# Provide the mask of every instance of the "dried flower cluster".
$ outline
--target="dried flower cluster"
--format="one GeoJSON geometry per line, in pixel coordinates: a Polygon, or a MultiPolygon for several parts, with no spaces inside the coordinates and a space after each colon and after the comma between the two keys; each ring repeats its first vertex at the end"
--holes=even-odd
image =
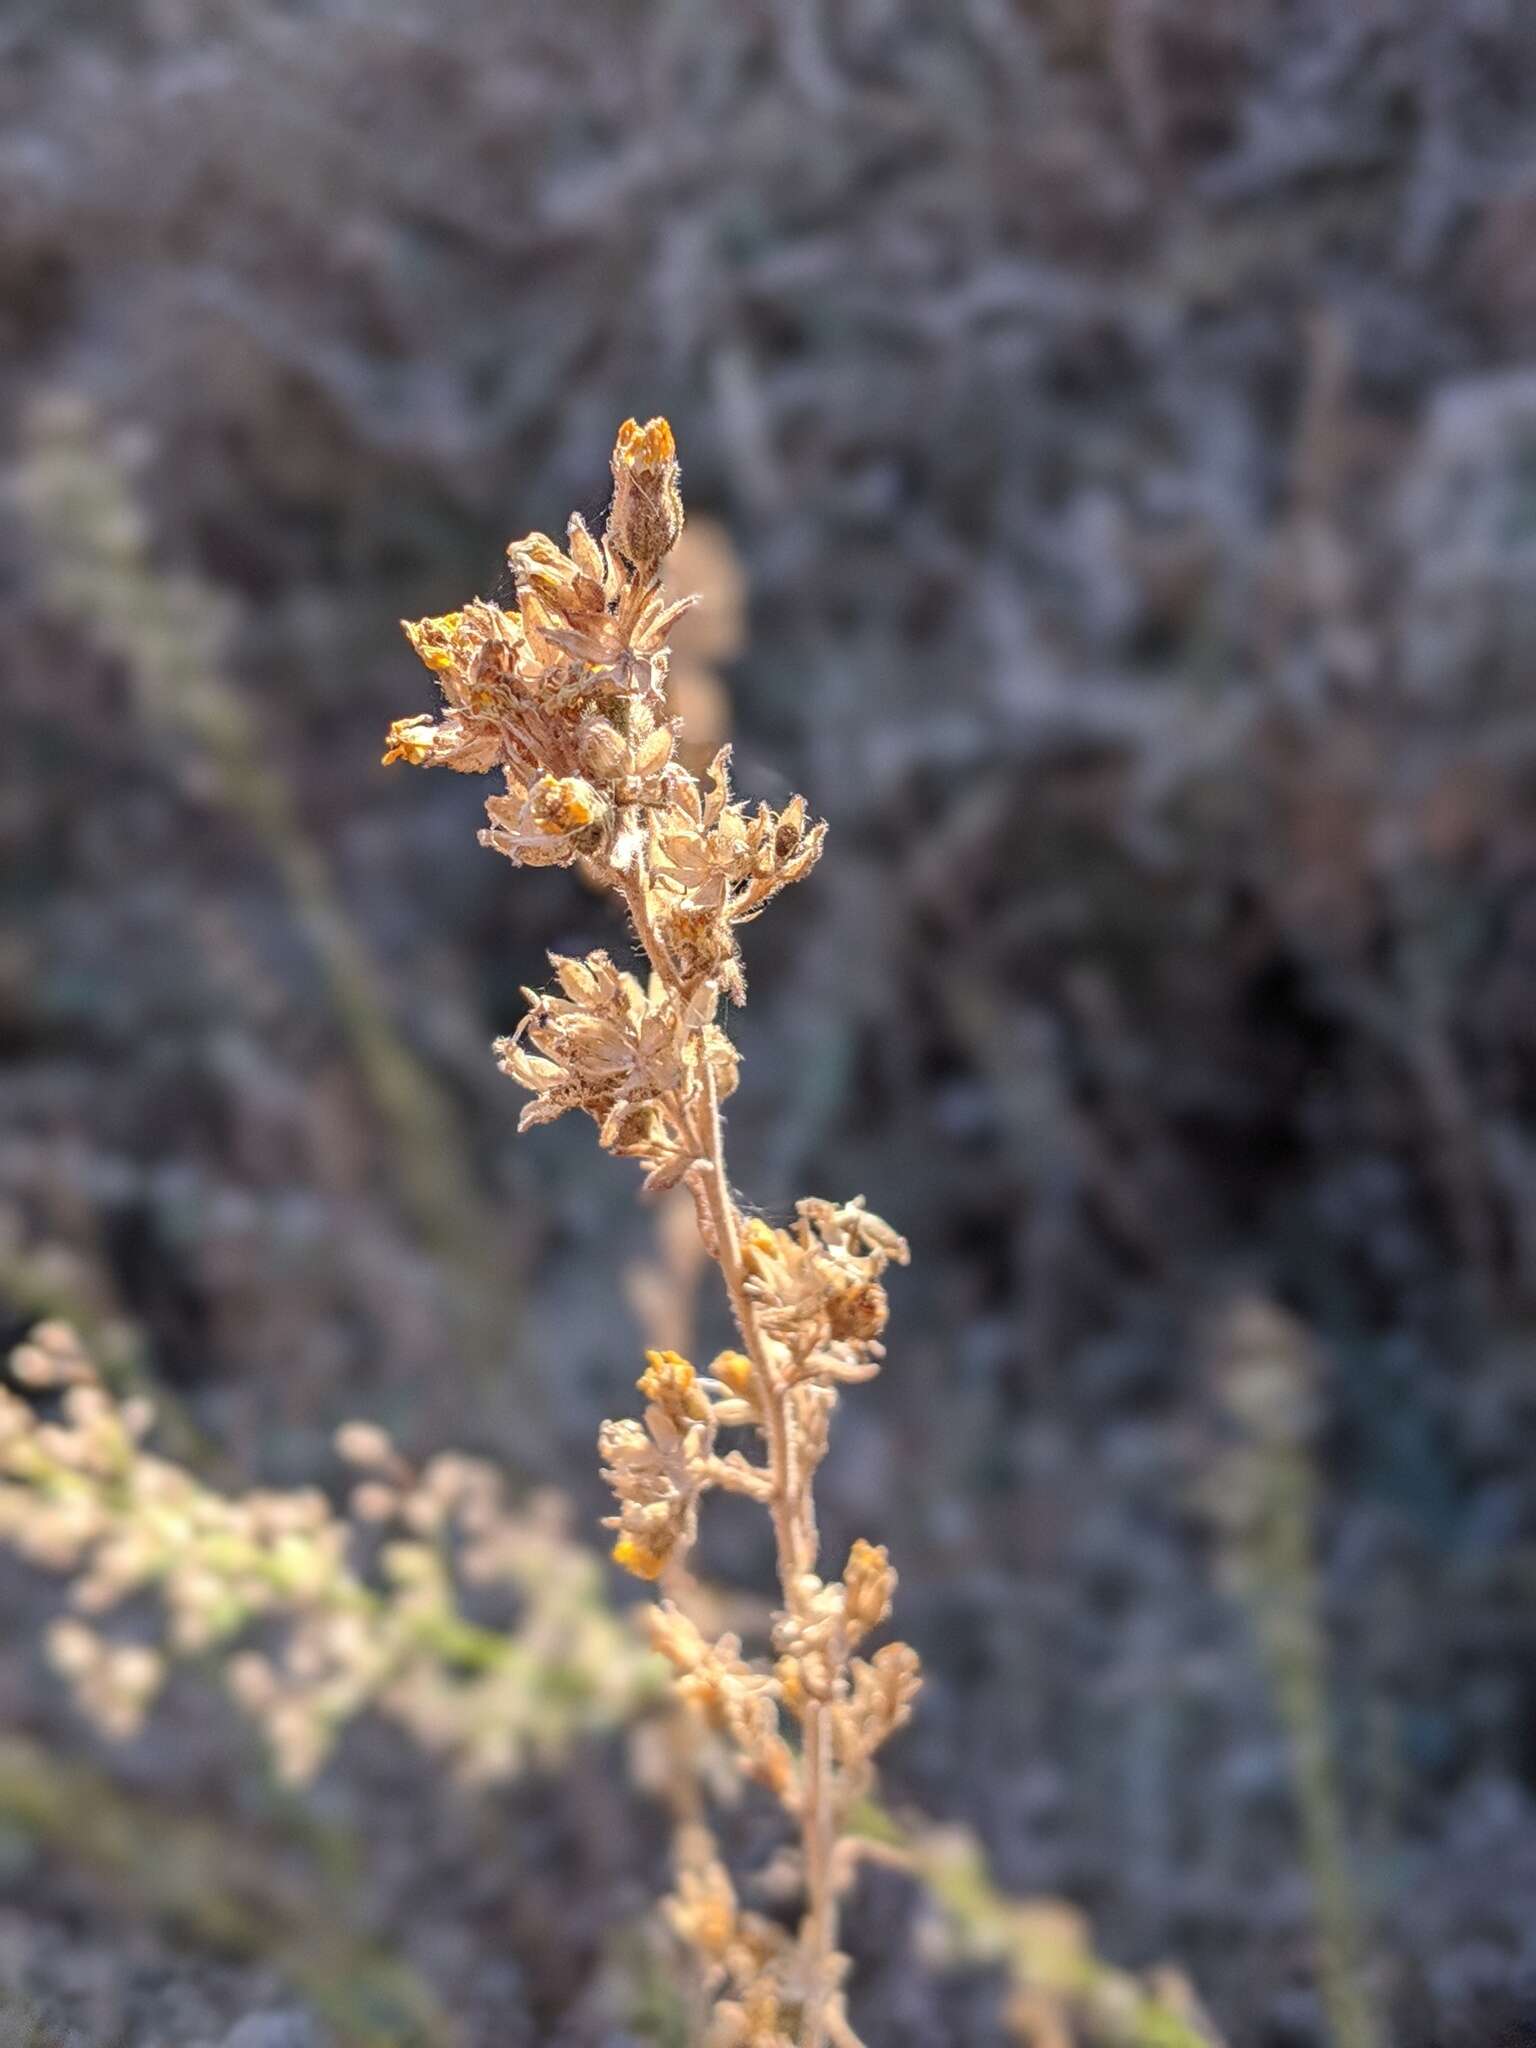
{"type": "Polygon", "coordinates": [[[346,1518],[315,1488],[225,1496],[144,1445],[154,1412],[144,1399],[115,1400],[65,1325],[40,1324],[11,1360],[24,1395],[0,1389],[0,1539],[35,1563],[72,1574],[71,1615],[53,1625],[48,1650],[82,1706],[109,1735],[132,1735],[163,1684],[171,1659],[215,1652],[233,1693],[259,1724],[281,1776],[295,1782],[312,1776],[343,1724],[370,1707],[391,1718],[471,1781],[500,1777],[562,1751],[581,1730],[618,1724],[646,1690],[643,1652],[603,1603],[592,1559],[566,1536],[553,1499],[514,1514],[490,1465],[446,1453],[413,1470],[376,1425],[352,1422],[339,1432],[338,1449],[359,1474],[346,1518]],[[95,1624],[148,1588],[158,1591],[166,1619],[164,1645],[112,1636],[95,1624]],[[459,1587],[511,1592],[520,1606],[514,1630],[485,1627],[465,1615],[459,1587]]]}
{"type": "Polygon", "coordinates": [[[650,970],[644,983],[601,953],[553,961],[559,992],[528,995],[528,1016],[497,1051],[505,1070],[531,1092],[524,1127],[578,1108],[593,1117],[602,1146],[645,1166],[647,1191],[685,1185],[693,1196],[702,1242],[724,1277],[741,1344],[700,1369],[674,1351],[651,1351],[641,1381],[643,1417],[605,1423],[599,1448],[616,1501],[614,1559],[675,1595],[654,1609],[653,1635],[689,1708],[730,1741],[742,1772],[780,1799],[795,1826],[803,1914],[795,1933],[744,1909],[707,1828],[686,1828],[671,1919],[703,1964],[714,1996],[710,2048],[812,2048],[851,2043],[836,1922],[857,1846],[845,1829],[851,1806],[867,1791],[879,1745],[907,1718],[919,1681],[916,1656],[902,1644],[857,1654],[888,1616],[896,1577],[882,1548],[856,1542],[839,1578],[822,1578],[812,1489],[841,1387],[877,1372],[888,1306],[881,1276],[907,1247],[859,1202],[803,1201],[790,1228],[743,1217],[726,1176],[720,1105],[736,1086],[737,1054],[716,1021],[722,1000],[745,1000],[736,929],[816,863],[824,834],[797,797],[779,812],[733,801],[724,749],[699,782],[678,759],[679,726],[666,715],[667,632],[689,601],[669,602],[659,573],[684,521],[672,430],[660,419],[622,425],[612,457],[613,497],[602,537],[573,517],[564,549],[537,532],[509,547],[517,608],[483,603],[405,629],[442,688],[444,715],[397,721],[384,758],[503,774],[482,841],[521,865],[573,865],[624,903],[650,970]],[[710,1640],[680,1604],[702,1496],[716,1487],[758,1500],[772,1515],[781,1592],[768,1661],[752,1662],[731,1634],[710,1640]],[[732,1430],[748,1447],[719,1447],[732,1430]]]}

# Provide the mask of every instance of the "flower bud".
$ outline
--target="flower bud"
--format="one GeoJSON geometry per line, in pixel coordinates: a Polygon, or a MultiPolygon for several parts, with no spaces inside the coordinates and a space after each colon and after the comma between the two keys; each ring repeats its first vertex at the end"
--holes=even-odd
{"type": "Polygon", "coordinates": [[[770,1270],[779,1250],[777,1233],[760,1218],[748,1218],[741,1232],[741,1253],[742,1263],[748,1275],[754,1278],[764,1278],[770,1270]]]}
{"type": "Polygon", "coordinates": [[[711,1376],[720,1381],[738,1398],[747,1398],[753,1381],[753,1367],[750,1358],[737,1350],[725,1350],[717,1355],[710,1368],[711,1376]]]}
{"type": "Polygon", "coordinates": [[[629,760],[629,748],[617,729],[605,719],[594,719],[583,731],[580,741],[580,760],[585,773],[599,784],[611,782],[626,772],[629,760]]]}
{"type": "Polygon", "coordinates": [[[707,1420],[710,1406],[698,1384],[695,1371],[691,1363],[672,1350],[649,1350],[647,1354],[647,1368],[637,1382],[638,1391],[678,1425],[687,1420],[707,1420]]]}
{"type": "Polygon", "coordinates": [[[642,427],[633,419],[626,420],[619,429],[612,457],[614,491],[605,536],[620,555],[638,569],[653,569],[674,546],[681,533],[684,518],[672,430],[665,418],[655,417],[642,427]]]}
{"type": "Polygon", "coordinates": [[[611,1556],[614,1563],[642,1580],[652,1581],[659,1577],[667,1562],[668,1551],[654,1546],[634,1537],[621,1534],[612,1547],[611,1556]]]}
{"type": "Polygon", "coordinates": [[[884,1546],[874,1546],[861,1538],[854,1541],[844,1573],[844,1584],[847,1622],[856,1639],[883,1624],[889,1616],[897,1575],[890,1566],[888,1553],[884,1546]]]}

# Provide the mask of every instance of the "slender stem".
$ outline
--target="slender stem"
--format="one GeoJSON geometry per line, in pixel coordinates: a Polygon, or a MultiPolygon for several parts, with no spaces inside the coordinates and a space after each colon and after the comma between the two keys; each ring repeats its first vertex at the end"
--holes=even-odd
{"type": "MultiPolygon", "coordinates": [[[[671,992],[680,997],[685,993],[678,970],[650,915],[644,880],[635,881],[628,877],[614,875],[613,883],[625,902],[637,936],[651,966],[671,992]]],[[[633,816],[632,812],[625,812],[625,817],[633,816]]]]}
{"type": "Polygon", "coordinates": [[[705,1061],[706,1108],[699,1140],[707,1166],[706,1197],[718,1246],[718,1260],[737,1325],[763,1392],[763,1410],[768,1450],[779,1573],[786,1606],[794,1606],[797,1580],[814,1567],[815,1556],[807,1553],[806,1530],[794,1511],[793,1457],[785,1387],[770,1342],[764,1337],[747,1284],[740,1239],[740,1216],[730,1192],[724,1157],[723,1132],[714,1075],[705,1061]]]}
{"type": "MultiPolygon", "coordinates": [[[[778,1571],[785,1609],[796,1611],[802,1578],[815,1570],[819,1552],[809,1487],[801,1476],[789,1406],[790,1389],[771,1340],[764,1334],[749,1287],[742,1252],[740,1213],[729,1188],[717,1083],[710,1062],[701,1051],[705,1107],[692,1134],[704,1165],[703,1188],[715,1242],[714,1249],[740,1335],[760,1387],[778,1571]]],[[[837,1903],[834,1869],[836,1818],[832,1793],[833,1757],[825,1704],[812,1700],[804,1707],[799,1818],[807,1904],[801,1932],[813,1987],[802,2010],[800,2048],[824,2048],[828,2021],[825,2008],[826,1969],[837,1943],[837,1903]]],[[[624,877],[619,884],[639,938],[653,968],[673,993],[682,994],[677,972],[649,914],[644,881],[624,877]]]]}
{"type": "Polygon", "coordinates": [[[804,1718],[804,1807],[802,1834],[808,1904],[801,1934],[807,1948],[811,1982],[818,1988],[802,2014],[801,2048],[822,2048],[826,2020],[823,1992],[826,1968],[837,1942],[837,1903],[833,1880],[835,1821],[832,1802],[831,1747],[826,1705],[813,1701],[807,1705],[804,1718]]]}
{"type": "MultiPolygon", "coordinates": [[[[796,1472],[786,1386],[761,1331],[741,1263],[739,1214],[729,1191],[717,1090],[706,1061],[706,1109],[703,1149],[708,1168],[707,1197],[719,1249],[719,1261],[739,1329],[761,1383],[781,1587],[786,1609],[795,1609],[799,1579],[817,1563],[814,1524],[796,1472]]],[[[835,1833],[830,1735],[824,1703],[812,1700],[804,1707],[800,1815],[807,1907],[802,1929],[813,1989],[802,2013],[801,2048],[823,2048],[826,2024],[823,1991],[827,1963],[837,1944],[837,1912],[833,1873],[835,1833]]]]}

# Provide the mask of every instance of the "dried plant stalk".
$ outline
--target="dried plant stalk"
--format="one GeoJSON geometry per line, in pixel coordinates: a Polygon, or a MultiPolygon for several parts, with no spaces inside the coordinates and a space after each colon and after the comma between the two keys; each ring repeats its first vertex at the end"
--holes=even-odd
{"type": "Polygon", "coordinates": [[[887,1308],[882,1273],[908,1256],[904,1241],[862,1206],[806,1199],[787,1229],[742,1214],[727,1175],[720,1104],[736,1087],[737,1053],[717,1021],[722,1000],[746,997],[735,930],[816,863],[825,833],[797,796],[780,812],[733,802],[724,748],[699,780],[679,760],[680,722],[666,715],[667,632],[692,600],[667,601],[659,573],[684,524],[673,435],[665,419],[622,425],[612,456],[613,496],[601,538],[574,516],[564,550],[538,532],[510,546],[516,609],[475,601],[462,611],[405,626],[410,641],[443,688],[444,715],[397,720],[384,758],[504,775],[481,840],[520,865],[580,865],[624,904],[650,969],[646,985],[601,953],[553,960],[559,990],[528,995],[529,1013],[497,1050],[503,1069],[531,1092],[523,1129],[576,1107],[593,1116],[604,1148],[645,1166],[647,1192],[687,1186],[705,1248],[720,1268],[743,1348],[720,1353],[704,1372],[672,1350],[647,1354],[644,1419],[606,1422],[599,1444],[616,1501],[614,1559],[639,1577],[679,1589],[704,1494],[717,1487],[758,1501],[772,1517],[780,1588],[770,1663],[748,1661],[734,1635],[710,1640],[672,1598],[653,1609],[653,1640],[675,1669],[681,1698],[733,1745],[743,1775],[771,1789],[795,1824],[804,1910],[797,1933],[742,1907],[707,1826],[686,1830],[671,1922],[703,1963],[714,1999],[709,2048],[816,2048],[855,2041],[844,2008],[837,1910],[859,1852],[848,1815],[870,1789],[875,1751],[908,1716],[920,1680],[913,1652],[891,1643],[867,1660],[854,1653],[888,1617],[896,1579],[883,1548],[856,1541],[840,1578],[821,1580],[813,1488],[840,1388],[877,1372],[887,1308]],[[721,1431],[755,1436],[760,1454],[718,1448],[721,1431]]]}

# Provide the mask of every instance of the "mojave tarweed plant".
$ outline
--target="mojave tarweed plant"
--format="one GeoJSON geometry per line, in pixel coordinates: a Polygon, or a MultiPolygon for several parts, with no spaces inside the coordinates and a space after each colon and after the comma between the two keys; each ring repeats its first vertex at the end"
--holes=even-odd
{"type": "Polygon", "coordinates": [[[772,1518],[780,1592],[769,1659],[749,1661],[735,1635],[710,1640],[673,1596],[652,1610],[652,1640],[675,1669],[681,1699],[732,1745],[743,1773],[775,1794],[795,1825],[803,1913],[795,1932],[744,1908],[707,1828],[685,1830],[670,1920],[704,1966],[713,1997],[710,2048],[810,2048],[855,2042],[844,2008],[838,1910],[859,1850],[847,1820],[870,1787],[874,1754],[907,1717],[920,1680],[915,1654],[901,1643],[855,1654],[889,1614],[896,1579],[883,1548],[856,1541],[839,1578],[822,1578],[813,1488],[840,1390],[877,1372],[888,1306],[881,1275],[907,1246],[859,1201],[803,1200],[788,1228],[743,1215],[726,1172],[720,1103],[736,1088],[738,1055],[717,1021],[723,1001],[746,998],[736,930],[817,862],[824,834],[798,796],[778,812],[733,801],[724,748],[699,780],[678,759],[679,723],[666,715],[667,632],[692,600],[668,601],[660,571],[684,524],[673,433],[664,419],[622,425],[612,454],[613,496],[601,536],[573,516],[564,549],[539,532],[509,546],[516,608],[476,600],[460,611],[406,625],[410,641],[443,690],[443,716],[410,716],[391,727],[385,760],[502,774],[481,841],[520,865],[576,865],[624,904],[649,970],[644,982],[600,952],[553,960],[558,990],[528,996],[528,1015],[496,1049],[504,1070],[530,1092],[522,1129],[579,1108],[594,1118],[603,1148],[644,1165],[648,1192],[684,1185],[693,1197],[702,1242],[723,1276],[740,1342],[700,1370],[674,1351],[651,1351],[639,1383],[644,1417],[605,1423],[599,1445],[616,1502],[614,1560],[677,1595],[704,1495],[717,1488],[760,1502],[772,1518]],[[729,1432],[743,1432],[748,1447],[720,1448],[729,1432]]]}

